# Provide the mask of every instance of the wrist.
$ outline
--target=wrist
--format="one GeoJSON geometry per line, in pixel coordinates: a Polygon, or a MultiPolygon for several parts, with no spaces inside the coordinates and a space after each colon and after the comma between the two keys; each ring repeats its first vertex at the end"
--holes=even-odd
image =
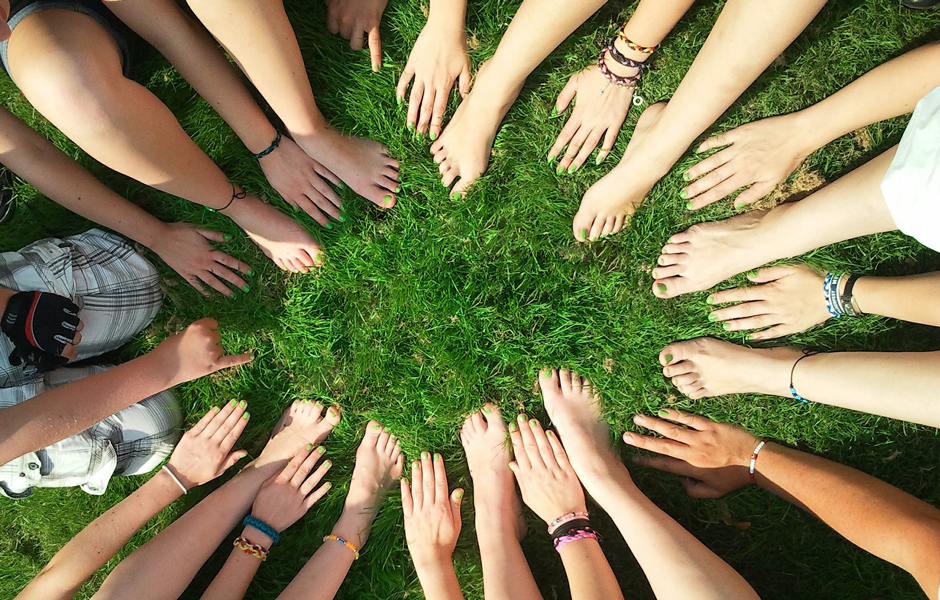
{"type": "Polygon", "coordinates": [[[831,131],[830,123],[836,121],[825,114],[824,108],[820,109],[821,103],[782,117],[788,121],[788,128],[791,132],[790,136],[800,144],[800,156],[804,158],[841,135],[841,133],[831,131]]]}
{"type": "Polygon", "coordinates": [[[245,526],[240,535],[242,537],[269,550],[271,549],[275,542],[269,537],[260,531],[250,526],[245,526]]]}
{"type": "Polygon", "coordinates": [[[142,233],[135,236],[135,241],[148,248],[162,258],[164,251],[163,244],[168,238],[172,234],[170,224],[154,218],[152,223],[148,223],[143,229],[142,233]]]}
{"type": "Polygon", "coordinates": [[[165,497],[168,504],[178,499],[184,495],[182,490],[173,479],[165,470],[161,469],[151,479],[155,484],[159,486],[161,496],[165,497]]]}
{"type": "Polygon", "coordinates": [[[453,550],[448,551],[442,548],[419,548],[410,548],[410,552],[414,566],[419,575],[424,574],[440,573],[452,568],[452,558],[453,550]]]}
{"type": "Polygon", "coordinates": [[[432,2],[431,7],[425,28],[431,27],[431,31],[440,31],[448,35],[465,33],[465,10],[435,8],[435,3],[432,2]]]}

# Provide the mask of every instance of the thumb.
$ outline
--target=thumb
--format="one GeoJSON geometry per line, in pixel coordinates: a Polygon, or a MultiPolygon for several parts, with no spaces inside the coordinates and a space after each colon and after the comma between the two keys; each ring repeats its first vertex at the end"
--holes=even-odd
{"type": "Polygon", "coordinates": [[[792,267],[778,266],[776,267],[769,267],[761,269],[753,275],[748,275],[747,277],[751,282],[758,283],[765,283],[778,280],[792,273],[792,267]]]}
{"type": "Polygon", "coordinates": [[[469,69],[469,64],[465,64],[459,76],[459,81],[458,86],[459,92],[463,98],[470,92],[471,82],[471,77],[469,69]]]}
{"type": "Polygon", "coordinates": [[[578,76],[577,74],[571,77],[559,95],[556,101],[555,106],[558,114],[563,113],[568,107],[572,99],[575,97],[577,89],[577,80],[578,76]]]}
{"type": "Polygon", "coordinates": [[[689,496],[698,499],[717,499],[723,496],[724,494],[716,490],[702,481],[687,478],[682,480],[682,482],[689,496]]]}
{"type": "Polygon", "coordinates": [[[240,451],[232,452],[227,458],[221,470],[220,469],[219,475],[227,470],[236,464],[240,460],[248,455],[248,451],[241,450],[240,451]]]}
{"type": "Polygon", "coordinates": [[[406,518],[410,518],[413,513],[414,504],[408,480],[406,477],[401,477],[401,485],[402,503],[403,513],[406,518]]]}
{"type": "Polygon", "coordinates": [[[217,242],[222,242],[227,241],[232,238],[228,234],[224,234],[220,232],[212,230],[203,229],[194,227],[194,231],[198,233],[205,238],[210,241],[217,242]]]}
{"type": "Polygon", "coordinates": [[[378,72],[381,68],[382,60],[382,53],[380,33],[378,24],[369,33],[369,46],[371,55],[372,69],[374,72],[378,72]]]}

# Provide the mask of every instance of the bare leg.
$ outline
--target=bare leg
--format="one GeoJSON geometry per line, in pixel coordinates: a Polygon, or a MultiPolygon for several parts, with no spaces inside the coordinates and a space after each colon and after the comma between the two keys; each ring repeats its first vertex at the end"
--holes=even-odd
{"type": "Polygon", "coordinates": [[[940,410],[933,399],[935,391],[940,384],[940,352],[854,353],[828,353],[804,357],[794,369],[794,362],[803,355],[797,348],[750,349],[710,338],[699,338],[669,345],[659,354],[664,373],[685,394],[693,399],[736,393],[752,393],[791,397],[789,389],[791,368],[793,372],[793,385],[799,395],[812,401],[931,426],[940,426],[940,410]]]}
{"type": "Polygon", "coordinates": [[[228,0],[189,0],[189,4],[195,14],[235,60],[283,122],[293,138],[311,157],[327,167],[357,193],[383,208],[391,208],[400,189],[397,162],[388,156],[387,149],[375,141],[345,136],[329,128],[314,99],[299,46],[281,0],[251,0],[232,2],[228,0]]]}
{"type": "Polygon", "coordinates": [[[321,405],[295,402],[287,411],[261,455],[234,478],[207,497],[188,512],[121,562],[108,577],[94,599],[133,598],[144,600],[176,599],[181,595],[203,564],[250,508],[262,484],[282,469],[292,457],[309,443],[317,444],[323,441],[340,419],[338,408],[331,407],[324,416],[321,405]]]}
{"type": "Polygon", "coordinates": [[[700,224],[670,238],[652,273],[654,278],[653,293],[660,298],[670,298],[686,293],[705,290],[732,276],[777,259],[793,257],[820,247],[860,236],[897,229],[880,189],[880,184],[896,151],[896,146],[798,203],[781,205],[769,211],[753,211],[719,222],[700,224]]]}
{"type": "Polygon", "coordinates": [[[461,432],[461,440],[465,450],[472,479],[478,540],[481,554],[485,597],[490,600],[541,600],[541,596],[519,543],[526,531],[521,515],[521,501],[516,490],[512,474],[508,467],[512,459],[509,447],[507,427],[498,408],[491,404],[486,404],[481,411],[477,411],[467,419],[461,432]],[[507,535],[509,531],[516,533],[516,540],[507,535]]]}
{"type": "Polygon", "coordinates": [[[628,471],[615,455],[610,445],[608,424],[601,419],[597,397],[589,383],[576,373],[562,370],[541,372],[539,380],[546,409],[561,438],[570,461],[585,488],[599,505],[612,517],[647,577],[657,600],[719,600],[740,599],[757,600],[758,596],[738,573],[649,500],[634,484],[628,471]]]}
{"type": "MultiPolygon", "coordinates": [[[[342,515],[332,530],[333,534],[352,543],[361,550],[369,535],[372,523],[382,503],[385,494],[395,480],[401,477],[403,460],[397,439],[386,431],[380,423],[372,421],[367,425],[364,437],[357,452],[355,467],[342,515]]],[[[323,543],[278,598],[282,600],[332,600],[346,576],[355,556],[350,549],[334,541],[328,541],[323,543]]]]}
{"type": "MultiPolygon", "coordinates": [[[[117,171],[153,187],[208,207],[222,208],[233,195],[233,187],[222,172],[190,139],[164,104],[143,87],[123,76],[118,48],[109,33],[93,18],[79,13],[56,9],[38,12],[23,20],[10,40],[8,51],[12,75],[24,94],[41,113],[93,157],[117,171]]],[[[282,268],[298,271],[315,264],[320,247],[299,224],[252,195],[234,202],[224,213],[241,226],[272,260],[282,268]]]]}
{"type": "Polygon", "coordinates": [[[459,182],[452,188],[455,194],[464,192],[486,169],[495,136],[500,123],[516,98],[526,78],[539,63],[581,24],[604,4],[606,0],[524,0],[510,24],[493,57],[479,72],[473,89],[463,101],[440,137],[431,147],[434,159],[440,166],[444,185],[449,186],[459,177],[459,182]]]}
{"type": "Polygon", "coordinates": [[[670,101],[643,136],[634,136],[620,164],[606,176],[588,190],[573,221],[573,233],[578,240],[595,239],[604,231],[608,219],[625,218],[632,214],[655,183],[667,173],[698,135],[708,128],[803,30],[822,7],[826,0],[775,0],[759,3],[742,0],[729,0],[700,52],[670,101]]]}

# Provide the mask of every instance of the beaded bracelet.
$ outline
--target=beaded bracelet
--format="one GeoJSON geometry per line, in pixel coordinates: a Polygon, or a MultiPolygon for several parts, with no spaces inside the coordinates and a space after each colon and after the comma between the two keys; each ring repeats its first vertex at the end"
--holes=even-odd
{"type": "Polygon", "coordinates": [[[556,531],[563,525],[572,521],[579,519],[587,519],[589,516],[587,512],[579,511],[571,512],[561,516],[550,523],[547,529],[550,536],[556,531]]]}
{"type": "Polygon", "coordinates": [[[757,484],[755,473],[756,464],[758,456],[760,452],[769,441],[769,438],[762,438],[761,440],[754,450],[750,461],[749,470],[749,477],[752,484],[757,484]]]}
{"type": "Polygon", "coordinates": [[[793,398],[803,403],[811,403],[811,401],[802,397],[796,392],[793,381],[794,377],[795,369],[799,362],[808,357],[820,353],[817,351],[808,351],[804,350],[804,354],[796,360],[791,368],[789,391],[793,398]]]}
{"type": "Polygon", "coordinates": [[[275,529],[263,521],[251,515],[247,515],[243,521],[243,525],[254,528],[272,540],[272,545],[277,544],[280,540],[280,535],[275,529]]]}
{"type": "Polygon", "coordinates": [[[269,554],[269,550],[257,544],[254,544],[244,537],[237,537],[232,545],[245,553],[253,556],[264,562],[269,554]]]}
{"type": "Polygon", "coordinates": [[[358,560],[360,556],[359,550],[350,542],[344,539],[332,534],[323,537],[323,542],[331,541],[335,541],[340,543],[344,545],[352,551],[356,560],[358,560]]]}
{"type": "Polygon", "coordinates": [[[254,158],[258,160],[265,157],[276,149],[277,149],[282,139],[281,131],[276,130],[276,137],[268,147],[264,150],[258,153],[252,153],[254,158]]]}
{"type": "Polygon", "coordinates": [[[599,536],[592,528],[588,527],[578,529],[567,532],[565,535],[554,538],[553,544],[556,551],[560,552],[562,548],[572,542],[583,539],[593,539],[599,542],[599,536]]]}
{"type": "Polygon", "coordinates": [[[839,318],[845,314],[841,309],[842,308],[838,298],[838,291],[843,275],[836,275],[829,271],[824,279],[823,286],[824,296],[827,310],[832,318],[839,318]]]}
{"type": "Polygon", "coordinates": [[[623,77],[616,75],[610,71],[606,64],[605,59],[607,52],[607,48],[604,48],[598,56],[597,65],[602,74],[612,83],[621,87],[635,88],[637,82],[642,78],[642,70],[635,75],[623,77]]]}
{"type": "Polygon", "coordinates": [[[232,195],[230,199],[226,205],[222,207],[217,209],[205,206],[206,210],[210,212],[220,212],[225,210],[229,208],[233,203],[237,199],[243,199],[247,196],[247,192],[243,190],[242,192],[236,192],[236,188],[233,184],[232,195]]]}
{"type": "Polygon", "coordinates": [[[617,36],[632,50],[638,52],[646,54],[651,54],[660,48],[660,45],[650,46],[642,46],[633,42],[627,38],[622,27],[617,36]]]}
{"type": "Polygon", "coordinates": [[[644,62],[635,61],[626,57],[616,48],[615,43],[616,38],[611,38],[606,46],[606,51],[610,53],[611,57],[622,66],[642,70],[647,67],[646,63],[644,62]]]}

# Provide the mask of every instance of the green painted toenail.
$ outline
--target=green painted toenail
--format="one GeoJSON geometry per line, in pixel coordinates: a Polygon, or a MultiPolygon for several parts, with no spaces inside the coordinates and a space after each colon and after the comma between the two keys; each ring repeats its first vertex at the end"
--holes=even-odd
{"type": "Polygon", "coordinates": [[[328,460],[325,460],[323,464],[324,466],[329,467],[332,465],[332,461],[328,460]]]}
{"type": "Polygon", "coordinates": [[[682,177],[683,181],[687,182],[690,181],[691,177],[690,176],[687,172],[682,173],[682,177]]]}
{"type": "Polygon", "coordinates": [[[400,96],[396,95],[396,101],[398,105],[401,105],[403,101],[403,98],[400,96]]]}
{"type": "Polygon", "coordinates": [[[588,230],[586,229],[581,229],[580,232],[580,237],[583,239],[587,238],[588,232],[588,230]]]}
{"type": "Polygon", "coordinates": [[[402,191],[402,187],[403,186],[399,185],[397,186],[396,186],[395,190],[394,190],[396,194],[401,192],[402,191]]]}
{"type": "Polygon", "coordinates": [[[508,423],[508,429],[511,431],[515,431],[517,430],[517,426],[516,423],[511,421],[511,422],[508,423]]]}
{"type": "Polygon", "coordinates": [[[492,413],[492,409],[488,407],[484,406],[482,409],[483,412],[487,414],[488,414],[492,413]]]}
{"type": "Polygon", "coordinates": [[[552,108],[550,115],[554,117],[555,116],[558,114],[558,110],[557,105],[553,105],[552,108]]]}
{"type": "Polygon", "coordinates": [[[415,126],[410,121],[407,125],[407,127],[409,131],[413,131],[415,130],[415,126]]]}
{"type": "Polygon", "coordinates": [[[549,430],[545,432],[547,437],[553,437],[554,435],[554,433],[550,430],[549,430]]]}
{"type": "Polygon", "coordinates": [[[665,293],[667,290],[666,285],[662,283],[658,283],[660,284],[657,284],[658,291],[661,293],[665,293]]]}
{"type": "Polygon", "coordinates": [[[548,163],[550,163],[554,161],[556,157],[551,155],[549,155],[546,160],[547,160],[548,163]]]}
{"type": "Polygon", "coordinates": [[[377,423],[372,425],[371,424],[371,428],[374,430],[378,430],[381,429],[381,425],[377,423]]]}
{"type": "Polygon", "coordinates": [[[708,296],[706,299],[706,304],[711,305],[715,304],[715,300],[713,296],[708,296]]]}
{"type": "Polygon", "coordinates": [[[331,230],[333,227],[332,223],[328,222],[324,225],[324,229],[331,230]]]}
{"type": "Polygon", "coordinates": [[[462,490],[456,490],[454,495],[457,500],[461,500],[462,499],[464,495],[464,491],[462,490]]]}
{"type": "Polygon", "coordinates": [[[337,216],[337,219],[341,222],[345,222],[345,218],[344,215],[341,214],[337,216]]]}
{"type": "Polygon", "coordinates": [[[578,168],[576,165],[572,164],[569,168],[568,170],[568,174],[572,174],[577,171],[577,167],[578,168]]]}
{"type": "Polygon", "coordinates": [[[680,198],[684,200],[688,199],[688,191],[683,189],[683,190],[680,191],[679,196],[680,198]]]}
{"type": "Polygon", "coordinates": [[[539,424],[537,420],[533,419],[529,421],[529,423],[530,427],[535,428],[539,426],[539,424]]]}
{"type": "Polygon", "coordinates": [[[693,202],[689,201],[686,205],[686,209],[691,210],[692,210],[694,206],[693,202]]]}
{"type": "Polygon", "coordinates": [[[242,288],[243,292],[247,292],[246,293],[250,291],[250,286],[246,284],[247,285],[242,286],[242,288]]]}
{"type": "Polygon", "coordinates": [[[671,354],[667,354],[665,358],[667,364],[672,362],[673,358],[673,355],[671,354]]]}
{"type": "Polygon", "coordinates": [[[460,200],[462,196],[461,193],[457,192],[456,192],[451,195],[451,199],[458,201],[460,200]]]}
{"type": "Polygon", "coordinates": [[[383,200],[385,204],[389,204],[391,202],[392,198],[392,196],[390,195],[385,195],[383,199],[383,200]]]}
{"type": "Polygon", "coordinates": [[[715,313],[709,313],[707,318],[708,318],[709,321],[713,322],[717,320],[715,313]]]}
{"type": "Polygon", "coordinates": [[[251,276],[255,275],[255,271],[253,269],[249,269],[247,273],[250,277],[251,276]]]}

